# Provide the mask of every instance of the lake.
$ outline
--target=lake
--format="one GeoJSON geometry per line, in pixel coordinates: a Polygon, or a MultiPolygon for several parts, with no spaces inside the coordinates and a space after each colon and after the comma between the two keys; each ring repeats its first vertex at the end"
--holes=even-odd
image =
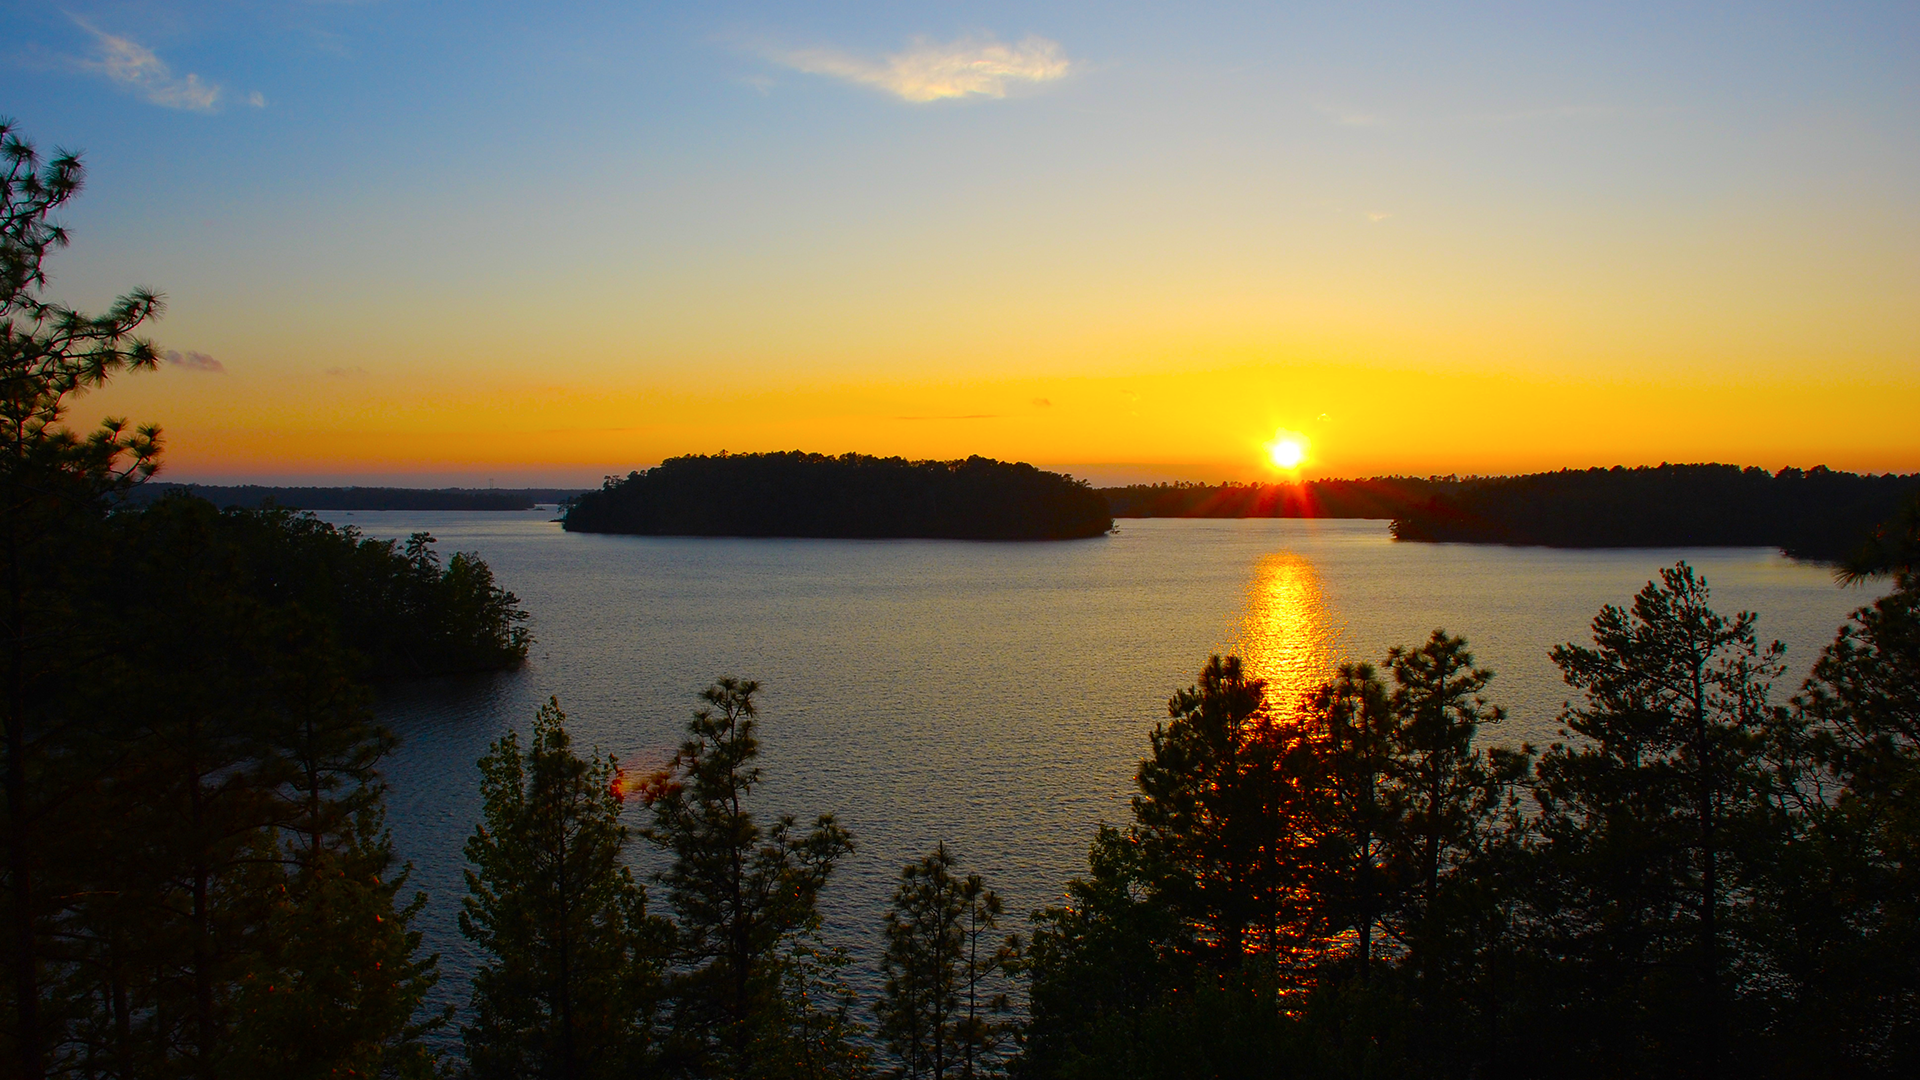
{"type": "Polygon", "coordinates": [[[722,674],[761,681],[762,815],[834,813],[858,844],[824,897],[828,937],[856,952],[855,986],[870,992],[882,911],[902,865],[943,840],[1005,899],[1014,930],[1080,871],[1096,823],[1125,821],[1132,773],[1170,694],[1189,683],[1210,652],[1240,651],[1283,697],[1299,693],[1344,659],[1379,659],[1392,644],[1419,644],[1436,626],[1466,636],[1480,663],[1498,673],[1488,696],[1511,714],[1482,741],[1543,744],[1555,738],[1567,692],[1546,652],[1554,644],[1581,639],[1602,604],[1624,603],[1660,569],[1684,558],[1710,581],[1719,611],[1755,610],[1762,639],[1786,642],[1790,669],[1779,696],[1794,690],[1839,623],[1878,591],[1837,588],[1827,568],[1792,562],[1770,549],[1572,550],[1394,543],[1383,521],[1124,519],[1117,533],[1095,540],[1037,543],[662,538],[564,534],[548,509],[519,513],[327,513],[320,517],[382,538],[429,530],[443,553],[477,551],[531,614],[536,643],[525,669],[497,676],[427,681],[385,691],[380,715],[404,740],[385,765],[395,841],[431,900],[421,926],[443,961],[442,999],[463,1002],[475,959],[454,925],[463,890],[461,846],[480,813],[475,762],[507,727],[525,725],[549,695],[567,712],[575,742],[638,765],[663,763],[680,740],[697,692],[722,674]]]}

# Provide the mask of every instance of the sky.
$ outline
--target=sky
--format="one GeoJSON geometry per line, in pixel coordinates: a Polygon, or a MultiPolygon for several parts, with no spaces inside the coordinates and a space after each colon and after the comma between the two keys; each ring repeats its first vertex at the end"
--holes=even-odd
{"type": "Polygon", "coordinates": [[[92,311],[136,285],[163,290],[170,309],[150,334],[172,359],[77,401],[75,423],[122,415],[166,430],[166,479],[334,483],[587,484],[680,454],[788,450],[1027,460],[1098,481],[1275,478],[1265,448],[1282,432],[1308,446],[1304,476],[1480,474],[1672,461],[1920,472],[1920,4],[1093,4],[448,3],[406,0],[187,3],[0,0],[0,111],[41,147],[84,150],[89,186],[63,213],[73,244],[52,258],[51,298],[92,311]]]}

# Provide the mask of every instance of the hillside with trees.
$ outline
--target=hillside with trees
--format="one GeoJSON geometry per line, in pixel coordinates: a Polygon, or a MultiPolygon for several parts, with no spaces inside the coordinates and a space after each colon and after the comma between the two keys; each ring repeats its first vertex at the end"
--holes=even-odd
{"type": "Polygon", "coordinates": [[[70,153],[47,160],[0,121],[0,581],[0,868],[0,1077],[422,1076],[434,1072],[426,1035],[446,1020],[421,1006],[438,973],[412,924],[425,898],[411,893],[384,824],[379,762],[394,740],[371,716],[369,678],[511,668],[527,655],[526,615],[478,558],[457,554],[443,562],[424,532],[400,546],[280,510],[225,510],[183,494],[140,506],[127,501],[160,467],[163,432],[112,418],[85,432],[66,423],[75,398],[119,375],[156,367],[158,352],[138,331],[164,310],[159,294],[137,289],[94,316],[45,299],[46,257],[68,241],[52,215],[80,191],[85,171],[70,153]]]}
{"type": "Polygon", "coordinates": [[[601,489],[578,497],[563,518],[568,531],[651,535],[852,538],[935,538],[981,540],[1058,540],[1101,536],[1113,526],[1106,501],[1084,483],[1022,463],[1006,463],[976,456],[956,461],[916,461],[851,454],[835,456],[797,452],[679,457],[621,479],[609,478],[601,489]]]}

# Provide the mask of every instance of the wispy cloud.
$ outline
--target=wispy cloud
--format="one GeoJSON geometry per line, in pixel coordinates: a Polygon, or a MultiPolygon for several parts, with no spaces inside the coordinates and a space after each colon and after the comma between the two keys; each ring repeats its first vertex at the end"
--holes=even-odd
{"type": "MultiPolygon", "coordinates": [[[[133,91],[151,103],[169,108],[206,112],[216,110],[226,97],[226,91],[221,85],[204,81],[194,72],[179,77],[150,49],[130,39],[106,33],[75,16],[74,22],[94,37],[97,48],[95,56],[74,62],[80,70],[104,77],[133,91]]],[[[256,91],[243,96],[242,103],[257,108],[266,106],[264,96],[256,91]]]]}
{"type": "Polygon", "coordinates": [[[219,374],[225,373],[226,369],[220,361],[208,354],[195,351],[182,352],[177,350],[169,350],[162,354],[168,364],[188,370],[219,374]]]}
{"type": "Polygon", "coordinates": [[[943,43],[918,38],[908,49],[876,60],[827,49],[768,51],[769,59],[804,73],[824,75],[872,87],[916,103],[971,96],[1005,97],[1011,84],[1049,82],[1065,77],[1073,65],[1055,41],[1031,35],[1015,45],[969,38],[943,43]]]}

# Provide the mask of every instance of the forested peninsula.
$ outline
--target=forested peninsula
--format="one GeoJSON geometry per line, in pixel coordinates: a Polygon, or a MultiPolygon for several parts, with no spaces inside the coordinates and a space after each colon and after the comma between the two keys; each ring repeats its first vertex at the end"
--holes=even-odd
{"type": "Polygon", "coordinates": [[[1821,468],[1768,471],[1753,467],[1705,464],[1559,471],[1510,477],[1381,478],[1258,485],[1141,485],[1100,490],[1116,517],[1301,517],[1390,519],[1397,540],[1581,547],[1772,546],[1798,558],[1836,562],[1854,553],[1878,524],[1893,516],[1904,501],[1920,493],[1920,475],[1864,475],[1821,468]]]}
{"type": "Polygon", "coordinates": [[[567,531],[651,535],[843,538],[930,538],[987,540],[1049,540],[1097,537],[1113,527],[1106,500],[1084,483],[1022,463],[1007,463],[977,456],[955,461],[918,461],[853,454],[835,456],[797,452],[677,457],[619,479],[609,478],[601,489],[578,497],[567,509],[563,524],[567,531]]]}

